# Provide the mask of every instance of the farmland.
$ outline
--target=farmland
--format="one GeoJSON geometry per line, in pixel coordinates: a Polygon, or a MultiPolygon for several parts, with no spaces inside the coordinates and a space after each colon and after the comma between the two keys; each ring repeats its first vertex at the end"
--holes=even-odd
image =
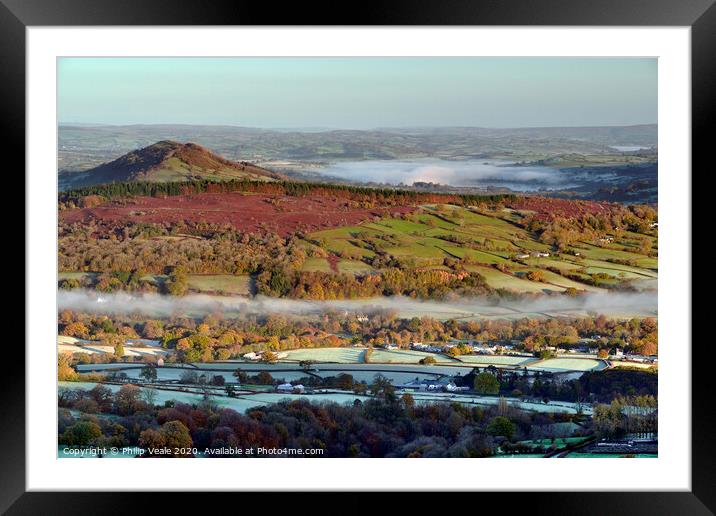
{"type": "MultiPolygon", "coordinates": [[[[470,208],[441,205],[427,205],[412,214],[399,218],[383,218],[358,225],[314,232],[306,236],[306,248],[322,247],[340,258],[335,271],[363,274],[375,269],[365,263],[378,252],[420,268],[450,271],[442,265],[445,259],[462,260],[466,270],[479,273],[491,288],[523,293],[562,292],[568,289],[597,292],[629,280],[653,280],[658,278],[656,260],[630,250],[630,236],[617,237],[607,244],[597,245],[588,241],[577,241],[557,253],[515,222],[523,216],[514,210],[480,213],[470,208]],[[625,261],[635,265],[624,265],[625,261]]],[[[569,201],[561,201],[556,207],[566,213],[599,212],[604,208],[598,203],[589,203],[584,207],[568,210],[569,201]]],[[[327,264],[314,261],[303,267],[328,272],[332,269],[327,264]]],[[[527,201],[516,205],[534,208],[542,205],[527,201]]]]}
{"type": "MultiPolygon", "coordinates": [[[[247,275],[211,274],[192,274],[188,276],[188,287],[190,291],[200,293],[222,295],[248,296],[252,293],[251,281],[251,277],[247,275]]],[[[85,272],[61,272],[57,274],[59,280],[70,279],[74,279],[80,281],[93,281],[98,275],[97,273],[85,272]]],[[[160,288],[167,279],[167,275],[158,274],[143,275],[141,279],[160,288]]]]}
{"type": "MultiPolygon", "coordinates": [[[[580,372],[604,369],[607,365],[606,361],[588,357],[578,357],[571,356],[540,360],[528,355],[462,355],[458,357],[450,357],[446,355],[412,350],[394,350],[372,349],[366,362],[368,348],[352,347],[348,348],[305,348],[282,353],[278,363],[272,364],[259,363],[248,361],[220,361],[208,363],[196,363],[185,366],[178,364],[159,370],[170,379],[175,378],[188,368],[199,371],[210,371],[214,373],[231,373],[238,369],[249,371],[268,371],[281,375],[292,372],[306,374],[301,363],[311,362],[311,370],[337,372],[358,372],[363,370],[380,374],[405,373],[412,374],[424,372],[433,375],[443,375],[466,374],[474,367],[483,367],[492,366],[500,368],[523,369],[535,371],[562,372],[580,372]],[[435,361],[435,365],[420,365],[419,361],[427,357],[432,357],[435,361]]],[[[136,372],[141,368],[141,364],[123,363],[110,363],[108,364],[88,364],[77,366],[81,372],[94,371],[120,370],[125,369],[136,372]]],[[[75,352],[97,352],[112,353],[111,349],[94,344],[77,345],[75,352]]],[[[163,353],[163,350],[149,349],[148,354],[163,353]]],[[[69,346],[60,342],[59,346],[69,346]]]]}
{"type": "MultiPolygon", "coordinates": [[[[658,87],[657,59],[486,57],[482,56],[327,58],[260,57],[83,59],[66,56],[57,62],[58,118],[54,217],[57,277],[51,277],[57,339],[41,340],[39,319],[28,358],[57,381],[55,419],[57,457],[298,458],[298,467],[310,458],[433,458],[655,456],[658,447],[659,325],[658,87]]],[[[445,468],[402,478],[378,473],[364,478],[330,466],[323,472],[342,485],[472,488],[481,479],[445,468]]],[[[245,461],[250,484],[320,488],[323,475],[296,475],[276,467],[266,476],[250,472],[261,462],[245,461]]],[[[521,471],[490,483],[524,484],[527,491],[554,482],[560,474],[533,478],[521,471]]],[[[138,476],[97,477],[108,486],[142,482],[138,476]]],[[[196,479],[157,478],[176,487],[196,479]]],[[[219,471],[218,487],[236,480],[219,471]]],[[[679,231],[668,217],[661,222],[667,232],[679,231]]],[[[45,280],[42,271],[34,271],[32,286],[45,280]]],[[[662,340],[673,337],[671,325],[661,329],[662,340]]],[[[152,470],[153,460],[134,463],[152,470]]],[[[581,485],[597,485],[582,474],[581,485]]]]}
{"type": "MultiPolygon", "coordinates": [[[[170,183],[160,187],[136,182],[65,192],[60,213],[60,267],[66,273],[115,274],[99,278],[91,287],[106,291],[121,288],[166,292],[163,280],[178,266],[187,276],[186,289],[197,292],[250,296],[255,294],[315,299],[338,299],[400,294],[414,297],[440,299],[449,292],[468,297],[494,293],[501,297],[642,288],[658,279],[656,212],[651,207],[627,208],[609,203],[517,196],[486,196],[418,193],[394,189],[375,189],[282,182],[247,182],[223,183],[197,182],[186,185],[170,183]],[[132,278],[131,267],[151,275],[132,278]],[[93,229],[90,235],[80,229],[83,224],[93,229]],[[153,193],[149,195],[130,195],[122,192],[153,193]]],[[[65,282],[67,288],[77,288],[77,282],[65,282]]]]}
{"type": "MultiPolygon", "coordinates": [[[[58,336],[58,352],[71,354],[76,353],[83,353],[91,355],[98,354],[103,354],[114,355],[114,346],[104,345],[100,342],[88,341],[65,336],[58,336]]],[[[138,345],[132,345],[132,341],[128,341],[124,348],[123,357],[159,357],[167,355],[169,352],[159,347],[154,343],[148,344],[141,342],[137,342],[138,345]]]]}
{"type": "MultiPolygon", "coordinates": [[[[273,404],[286,400],[306,399],[314,403],[331,402],[342,404],[351,404],[356,400],[366,401],[370,396],[346,392],[340,392],[301,394],[281,393],[273,391],[269,392],[251,392],[242,393],[237,397],[233,398],[217,395],[212,397],[212,402],[223,408],[229,408],[241,412],[256,407],[273,404]]],[[[420,392],[413,395],[415,402],[421,404],[444,403],[458,403],[470,406],[495,406],[501,401],[510,403],[513,407],[524,410],[543,413],[562,413],[573,414],[577,412],[576,404],[565,402],[537,402],[493,396],[481,396],[439,393],[420,392]]],[[[162,404],[168,401],[187,403],[200,403],[203,395],[199,392],[183,392],[176,390],[168,390],[159,386],[143,388],[156,391],[156,402],[162,404]]],[[[98,384],[93,382],[59,382],[60,389],[76,390],[81,389],[90,389],[98,384]]],[[[104,384],[114,392],[119,391],[121,385],[111,384],[104,384]]],[[[591,413],[590,408],[586,407],[581,410],[591,413]]]]}

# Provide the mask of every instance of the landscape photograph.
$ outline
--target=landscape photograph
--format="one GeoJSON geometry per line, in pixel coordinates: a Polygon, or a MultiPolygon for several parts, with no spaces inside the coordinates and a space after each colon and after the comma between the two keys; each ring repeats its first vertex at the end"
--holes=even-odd
{"type": "Polygon", "coordinates": [[[658,173],[657,58],[382,57],[66,57],[57,59],[57,458],[479,458],[652,459],[658,457],[658,173]]]}

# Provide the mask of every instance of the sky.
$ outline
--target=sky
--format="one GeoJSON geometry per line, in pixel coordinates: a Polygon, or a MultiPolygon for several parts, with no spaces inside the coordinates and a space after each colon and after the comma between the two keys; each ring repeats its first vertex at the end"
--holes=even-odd
{"type": "Polygon", "coordinates": [[[229,58],[58,58],[58,119],[61,124],[181,124],[226,125],[267,128],[312,128],[367,129],[385,127],[415,127],[466,126],[494,128],[627,125],[657,123],[657,58],[229,58]]]}

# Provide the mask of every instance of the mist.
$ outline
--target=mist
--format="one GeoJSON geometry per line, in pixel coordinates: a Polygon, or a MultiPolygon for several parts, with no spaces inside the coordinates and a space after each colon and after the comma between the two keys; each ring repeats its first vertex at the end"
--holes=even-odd
{"type": "Polygon", "coordinates": [[[436,183],[453,186],[469,186],[474,187],[503,186],[526,191],[541,189],[569,188],[570,177],[556,169],[538,166],[517,166],[509,162],[478,160],[456,161],[433,159],[418,159],[416,160],[373,160],[336,162],[312,171],[322,175],[351,181],[383,183],[396,185],[401,184],[411,185],[417,182],[436,183]]]}
{"type": "Polygon", "coordinates": [[[497,300],[482,298],[462,299],[458,301],[424,301],[403,297],[385,297],[355,300],[311,301],[263,297],[247,298],[194,295],[175,297],[156,294],[115,293],[107,294],[84,290],[58,291],[58,310],[69,310],[99,314],[139,314],[151,317],[187,316],[199,317],[212,313],[222,313],[227,317],[253,315],[258,316],[272,314],[290,316],[308,316],[337,311],[349,314],[367,314],[380,311],[392,311],[402,318],[429,316],[438,319],[498,319],[528,317],[590,316],[597,314],[620,318],[657,316],[658,298],[656,291],[629,293],[592,293],[574,297],[562,295],[543,296],[517,301],[497,300]]]}

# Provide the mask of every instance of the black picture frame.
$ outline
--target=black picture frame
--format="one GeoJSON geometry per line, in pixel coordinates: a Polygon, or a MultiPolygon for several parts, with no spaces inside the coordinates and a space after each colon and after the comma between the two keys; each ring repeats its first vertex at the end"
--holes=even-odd
{"type": "MultiPolygon", "coordinates": [[[[691,26],[692,72],[692,146],[694,167],[705,166],[709,147],[707,127],[713,118],[716,101],[716,10],[713,0],[405,0],[361,2],[353,8],[326,1],[273,3],[248,2],[244,0],[0,0],[0,123],[6,128],[4,145],[15,150],[15,170],[24,170],[25,125],[25,29],[30,26],[145,25],[414,25],[609,26],[691,26]]],[[[688,492],[617,492],[609,493],[541,492],[509,494],[509,508],[518,510],[522,507],[531,514],[712,514],[716,509],[716,468],[714,459],[713,411],[708,389],[697,389],[692,384],[692,490],[688,492]]],[[[139,499],[147,499],[151,494],[56,492],[25,492],[25,365],[23,356],[16,358],[16,367],[2,371],[0,442],[18,444],[4,447],[0,456],[0,509],[10,514],[61,514],[86,510],[94,514],[103,514],[136,512],[139,499]]],[[[692,349],[692,375],[694,379],[708,377],[707,343],[694,342],[692,349]]],[[[505,493],[480,494],[480,506],[505,503],[505,493]]],[[[172,504],[184,504],[185,497],[175,493],[161,501],[166,512],[172,504]]],[[[295,492],[293,502],[298,506],[306,497],[295,492]]],[[[691,336],[686,335],[682,345],[687,345],[691,336]]]]}

